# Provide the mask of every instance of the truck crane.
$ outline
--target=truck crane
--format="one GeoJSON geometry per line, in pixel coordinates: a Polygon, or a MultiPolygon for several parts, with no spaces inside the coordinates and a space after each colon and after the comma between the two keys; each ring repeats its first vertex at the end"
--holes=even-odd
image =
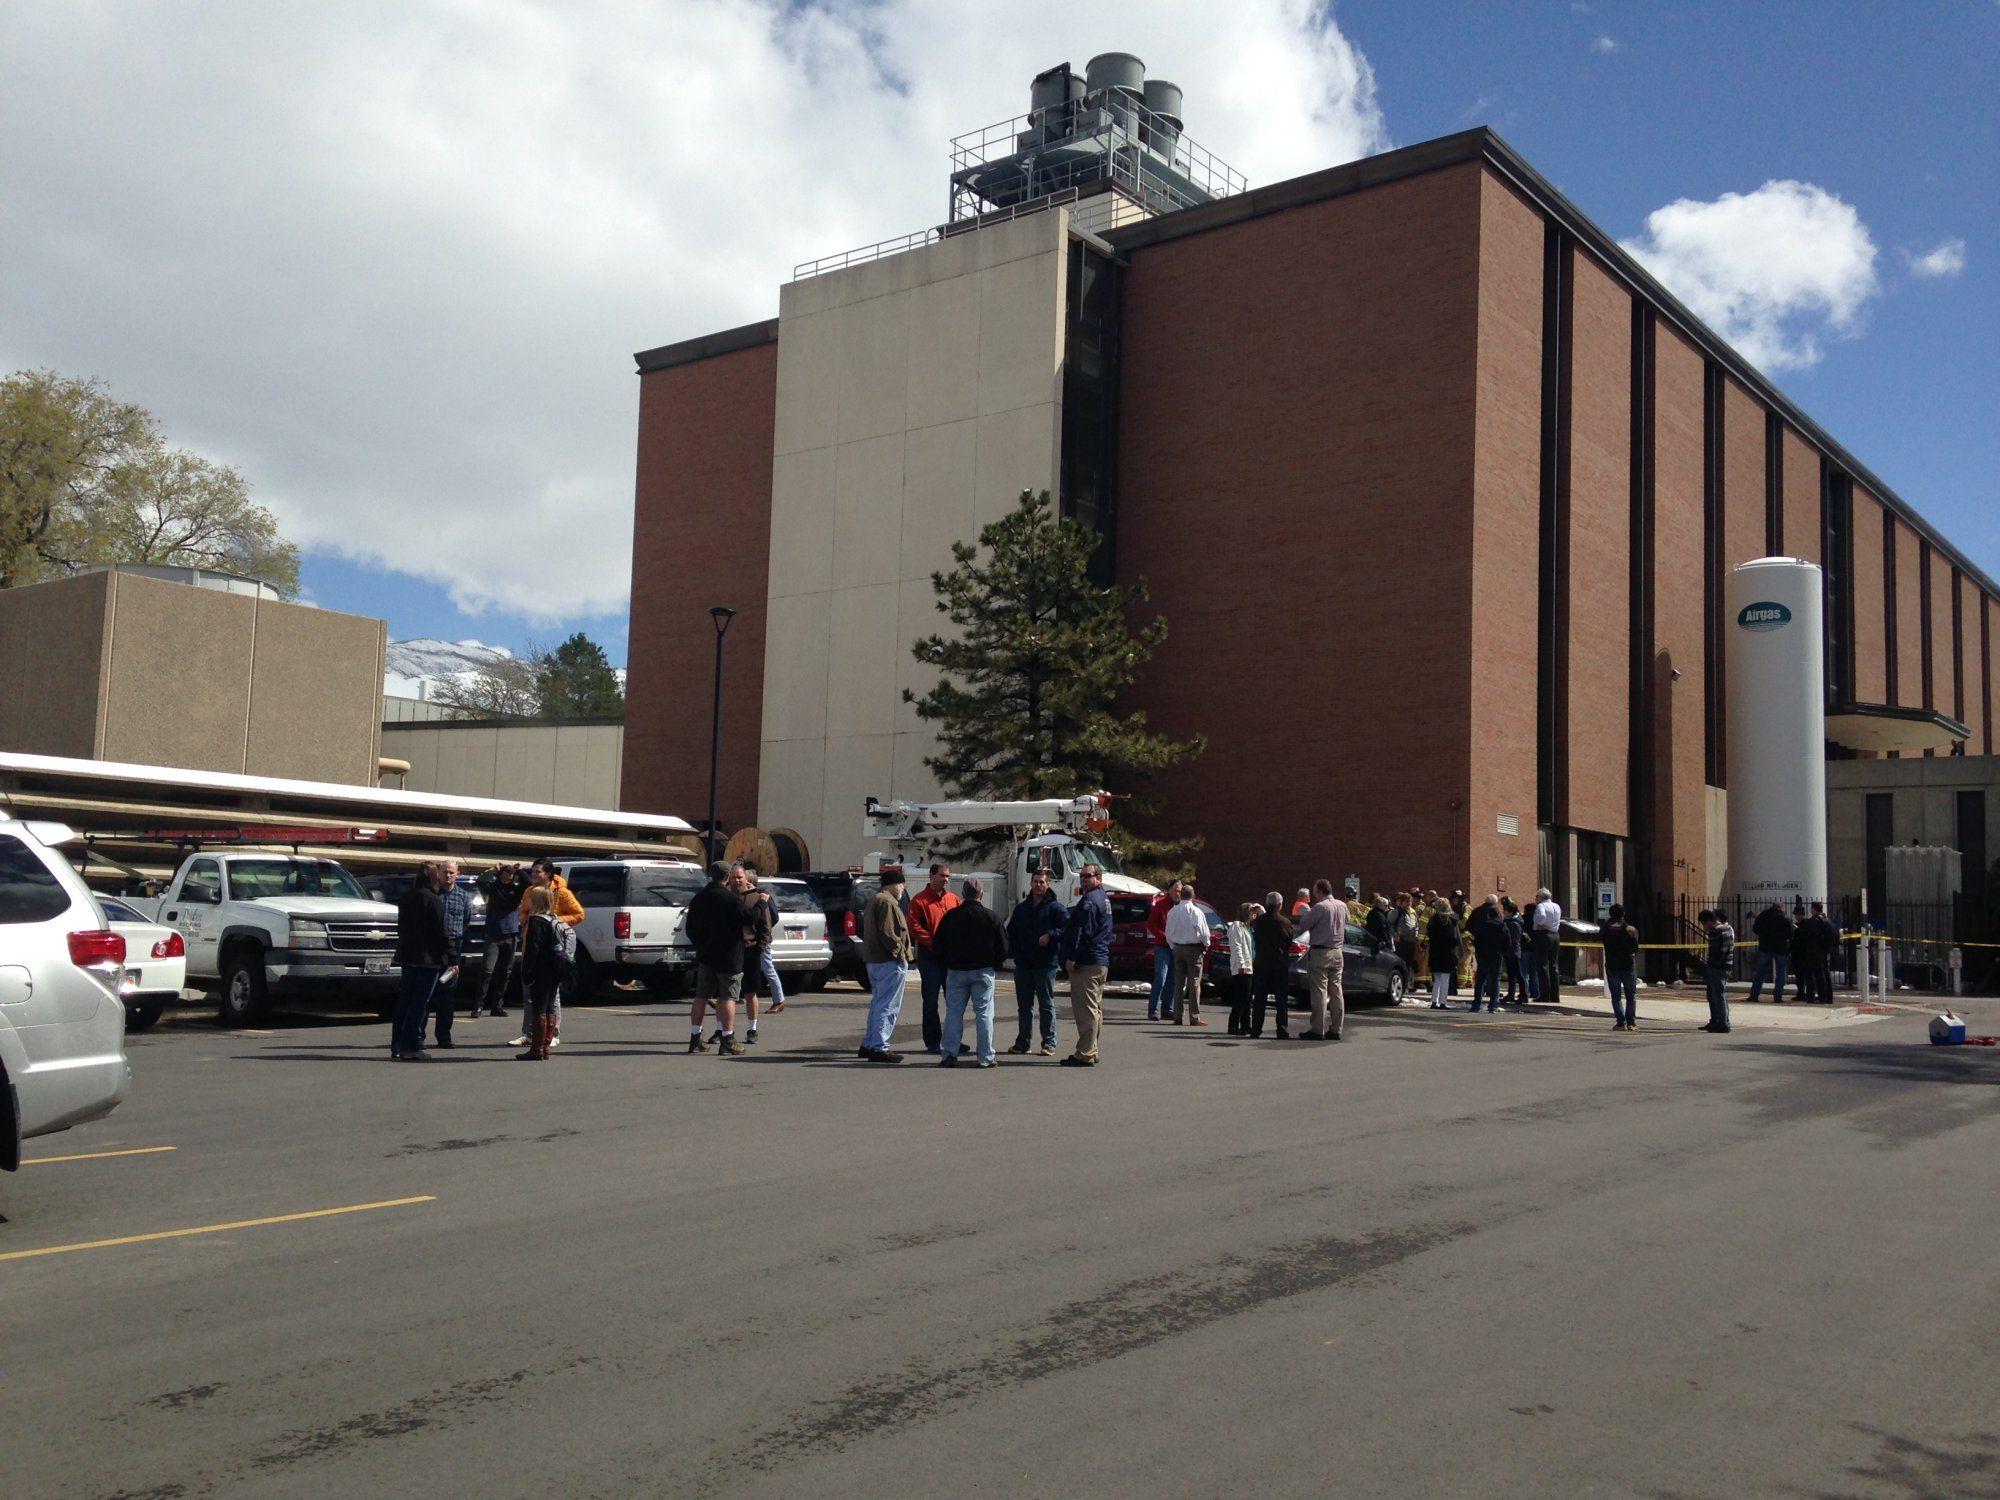
{"type": "Polygon", "coordinates": [[[1025,893],[1033,869],[1047,869],[1058,898],[1071,903],[1078,897],[1077,873],[1086,862],[1101,866],[1106,891],[1154,895],[1158,888],[1124,874],[1117,853],[1100,839],[1111,823],[1109,795],[1099,791],[1063,799],[1016,801],[959,800],[924,803],[867,799],[862,832],[876,848],[867,863],[899,862],[919,877],[946,846],[970,836],[988,835],[982,842],[1004,846],[1005,856],[997,870],[967,869],[964,874],[985,876],[989,886],[988,904],[1004,914],[1025,893]]]}

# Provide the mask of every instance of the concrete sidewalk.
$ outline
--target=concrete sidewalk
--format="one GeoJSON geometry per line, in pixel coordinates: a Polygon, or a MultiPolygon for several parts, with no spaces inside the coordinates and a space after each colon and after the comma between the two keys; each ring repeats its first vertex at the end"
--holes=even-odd
{"type": "MultiPolygon", "coordinates": [[[[1890,1012],[1874,1006],[1865,1009],[1851,1002],[1822,1006],[1790,1002],[1780,1005],[1763,1000],[1751,1005],[1745,996],[1732,991],[1729,997],[1732,1029],[1761,1029],[1817,1031],[1884,1020],[1890,1012]]],[[[1705,996],[1689,987],[1652,986],[1638,991],[1636,1006],[1640,1028],[1649,1025],[1699,1027],[1708,1023],[1709,1011],[1705,996]]],[[[1530,1004],[1517,1013],[1599,1018],[1609,1027],[1613,1013],[1607,992],[1600,981],[1593,986],[1565,986],[1558,1004],[1530,1004]]],[[[1413,997],[1404,1004],[1425,1007],[1429,1001],[1413,997]]],[[[1453,999],[1453,1008],[1464,1009],[1463,999],[1453,999]]]]}

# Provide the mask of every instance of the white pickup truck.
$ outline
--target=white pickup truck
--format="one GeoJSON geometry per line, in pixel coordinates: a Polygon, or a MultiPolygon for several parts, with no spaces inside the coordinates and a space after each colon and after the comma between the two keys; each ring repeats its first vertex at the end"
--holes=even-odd
{"type": "Polygon", "coordinates": [[[251,1025],[265,1013],[273,997],[316,996],[364,1000],[382,1011],[391,1006],[400,975],[393,961],[398,926],[394,906],[368,898],[351,874],[335,861],[306,855],[248,852],[195,852],[184,859],[160,898],[121,898],[144,916],[179,931],[185,941],[187,985],[220,991],[220,1018],[225,1025],[251,1025]]]}

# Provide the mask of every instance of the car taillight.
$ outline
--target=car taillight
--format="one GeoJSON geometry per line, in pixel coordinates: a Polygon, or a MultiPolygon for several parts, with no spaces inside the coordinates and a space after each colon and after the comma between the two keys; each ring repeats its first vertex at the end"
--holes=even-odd
{"type": "Polygon", "coordinates": [[[123,936],[107,930],[72,932],[66,935],[71,962],[78,967],[122,966],[126,958],[126,944],[123,936]]]}
{"type": "Polygon", "coordinates": [[[1290,952],[1295,955],[1305,954],[1308,949],[1308,943],[1304,940],[1295,940],[1290,945],[1290,952]]]}
{"type": "Polygon", "coordinates": [[[632,934],[632,914],[628,911],[619,911],[614,914],[614,938],[619,939],[629,939],[632,934]]]}
{"type": "Polygon", "coordinates": [[[176,931],[169,933],[167,937],[154,943],[151,950],[151,956],[156,959],[185,957],[185,944],[181,934],[176,931]]]}
{"type": "Polygon", "coordinates": [[[856,918],[851,909],[843,913],[843,935],[850,940],[859,936],[856,918]]]}

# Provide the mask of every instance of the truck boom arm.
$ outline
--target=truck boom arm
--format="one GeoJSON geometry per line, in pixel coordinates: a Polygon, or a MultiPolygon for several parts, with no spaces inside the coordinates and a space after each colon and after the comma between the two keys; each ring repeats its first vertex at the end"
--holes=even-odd
{"type": "Polygon", "coordinates": [[[932,834],[956,834],[986,829],[1015,835],[1025,830],[1052,828],[1079,835],[1109,826],[1109,797],[1102,792],[1068,798],[1005,802],[970,800],[927,803],[883,802],[868,797],[864,819],[864,835],[871,840],[900,842],[919,841],[932,834]]]}

